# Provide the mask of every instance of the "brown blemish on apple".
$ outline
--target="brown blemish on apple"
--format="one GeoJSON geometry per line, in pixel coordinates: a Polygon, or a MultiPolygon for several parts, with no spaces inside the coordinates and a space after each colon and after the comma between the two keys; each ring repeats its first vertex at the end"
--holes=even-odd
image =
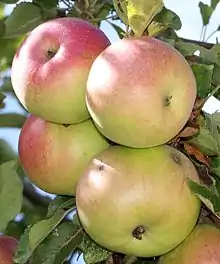
{"type": "Polygon", "coordinates": [[[99,171],[103,171],[105,168],[105,166],[103,165],[99,165],[98,169],[99,171]]]}
{"type": "Polygon", "coordinates": [[[171,157],[174,162],[179,165],[181,165],[182,164],[180,156],[175,153],[171,153],[171,157]]]}
{"type": "Polygon", "coordinates": [[[146,228],[143,226],[141,225],[137,227],[132,231],[132,236],[137,239],[140,240],[142,240],[143,237],[141,236],[146,232],[146,228]]]}

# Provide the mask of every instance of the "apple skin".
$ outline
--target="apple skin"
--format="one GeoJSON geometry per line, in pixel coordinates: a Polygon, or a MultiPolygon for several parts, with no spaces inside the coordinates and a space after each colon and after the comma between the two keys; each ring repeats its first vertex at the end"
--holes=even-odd
{"type": "Polygon", "coordinates": [[[77,18],[58,18],[46,22],[36,27],[26,38],[18,49],[13,60],[11,74],[11,79],[14,90],[17,97],[24,107],[31,113],[48,121],[63,124],[72,124],[79,123],[89,118],[89,114],[85,102],[85,96],[86,84],[90,68],[94,60],[110,43],[109,39],[99,28],[88,22],[77,18]],[[52,58],[47,53],[56,53],[52,58]]]}
{"type": "Polygon", "coordinates": [[[13,258],[16,251],[17,250],[18,242],[15,238],[8,236],[4,235],[0,235],[0,264],[13,264],[13,258]]]}
{"type": "Polygon", "coordinates": [[[110,140],[122,145],[137,148],[142,148],[151,147],[164,144],[170,140],[179,133],[186,123],[192,111],[196,97],[197,89],[194,75],[189,65],[183,56],[177,51],[166,43],[151,37],[143,36],[143,37],[119,40],[104,50],[95,60],[91,68],[87,82],[86,97],[86,103],[91,116],[95,122],[98,129],[110,140]]]}
{"type": "Polygon", "coordinates": [[[194,227],[199,216],[201,206],[201,202],[190,190],[187,183],[186,178],[190,178],[195,181],[199,181],[198,175],[194,166],[188,158],[176,149],[166,145],[145,149],[137,149],[115,145],[100,153],[94,158],[79,180],[77,185],[76,194],[76,203],[78,211],[78,215],[82,225],[87,233],[94,241],[108,250],[139,257],[153,257],[158,256],[167,252],[174,248],[179,244],[187,237],[194,227]]]}
{"type": "Polygon", "coordinates": [[[109,143],[107,141],[99,132],[94,125],[91,119],[85,121],[79,124],[66,126],[49,122],[33,115],[30,115],[23,126],[19,138],[18,147],[18,151],[20,162],[29,179],[39,188],[49,193],[64,195],[74,195],[77,181],[84,169],[92,158],[101,151],[109,147],[109,143]]]}
{"type": "Polygon", "coordinates": [[[216,264],[220,264],[220,229],[219,229],[213,225],[207,224],[198,224],[195,228],[191,234],[177,247],[173,250],[161,257],[158,264],[216,264]]]}

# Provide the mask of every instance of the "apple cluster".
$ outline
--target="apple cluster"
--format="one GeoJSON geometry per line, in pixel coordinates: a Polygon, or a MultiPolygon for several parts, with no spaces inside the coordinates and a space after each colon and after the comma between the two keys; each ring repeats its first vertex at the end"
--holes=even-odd
{"type": "Polygon", "coordinates": [[[168,144],[185,126],[193,109],[197,92],[196,82],[192,70],[183,56],[171,46],[160,40],[146,36],[125,38],[111,44],[105,33],[85,20],[74,18],[59,18],[44,23],[35,28],[27,37],[17,51],[13,59],[11,79],[14,90],[19,100],[30,114],[21,130],[18,147],[20,162],[30,180],[41,189],[53,194],[75,196],[78,215],[84,229],[95,242],[109,250],[139,257],[153,257],[166,254],[183,242],[195,228],[200,214],[201,202],[188,186],[187,179],[199,182],[199,176],[193,164],[186,155],[168,144]]]}
{"type": "Polygon", "coordinates": [[[85,103],[85,98],[86,83],[91,66],[96,57],[107,47],[111,44],[106,35],[92,24],[84,20],[76,18],[60,18],[48,21],[38,26],[27,36],[18,49],[12,62],[11,79],[13,87],[18,99],[30,114],[27,119],[23,127],[19,137],[19,144],[18,148],[20,161],[28,177],[36,186],[49,193],[64,195],[74,195],[77,181],[88,163],[93,156],[106,149],[109,145],[108,141],[99,133],[91,119],[85,103]]]}

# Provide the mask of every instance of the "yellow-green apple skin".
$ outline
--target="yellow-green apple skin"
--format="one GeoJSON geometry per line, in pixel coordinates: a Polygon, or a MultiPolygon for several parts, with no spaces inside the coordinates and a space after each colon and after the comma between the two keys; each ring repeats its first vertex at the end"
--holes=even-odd
{"type": "Polygon", "coordinates": [[[79,123],[89,118],[89,114],[85,102],[85,93],[87,80],[89,71],[94,60],[104,49],[110,45],[110,42],[106,35],[97,27],[87,21],[81,19],[68,17],[70,18],[60,18],[51,20],[41,24],[31,31],[18,49],[13,60],[11,72],[11,80],[15,93],[22,104],[29,112],[51,122],[66,124],[72,124],[79,123]]]}
{"type": "Polygon", "coordinates": [[[219,264],[220,262],[220,229],[219,229],[213,225],[207,224],[198,224],[195,228],[191,234],[177,247],[173,250],[162,256],[159,260],[159,264],[219,264]]]}
{"type": "Polygon", "coordinates": [[[167,252],[174,248],[186,238],[195,226],[200,212],[201,202],[191,191],[187,183],[187,177],[197,182],[199,181],[197,171],[189,159],[183,154],[177,150],[169,146],[164,145],[145,149],[137,149],[116,145],[100,153],[92,160],[78,182],[76,192],[76,202],[78,211],[78,215],[82,225],[90,237],[97,243],[111,251],[114,251],[138,257],[149,257],[158,256],[167,252]]]}
{"type": "Polygon", "coordinates": [[[86,97],[86,101],[89,112],[99,130],[112,141],[122,145],[137,148],[142,148],[155,146],[163,144],[167,142],[178,134],[184,126],[189,118],[193,108],[196,97],[197,89],[194,75],[189,65],[183,56],[177,51],[166,43],[151,37],[144,36],[137,38],[128,38],[117,41],[104,50],[95,60],[91,68],[87,82],[86,97]]]}
{"type": "Polygon", "coordinates": [[[30,115],[23,126],[19,137],[18,150],[20,162],[29,179],[39,188],[49,193],[64,195],[74,195],[77,181],[85,168],[93,157],[101,151],[105,150],[110,145],[107,141],[95,127],[91,119],[85,121],[79,124],[66,126],[49,122],[33,115],[30,115]]]}
{"type": "Polygon", "coordinates": [[[2,235],[0,235],[0,264],[13,264],[13,258],[16,251],[17,250],[18,242],[16,239],[10,236],[2,235]]]}

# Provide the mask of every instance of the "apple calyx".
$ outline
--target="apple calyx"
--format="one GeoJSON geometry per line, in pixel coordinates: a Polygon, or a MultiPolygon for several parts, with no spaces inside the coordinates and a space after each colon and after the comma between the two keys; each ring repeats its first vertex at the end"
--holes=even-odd
{"type": "Polygon", "coordinates": [[[48,61],[52,59],[57,53],[58,49],[56,48],[52,48],[54,47],[50,48],[46,51],[46,56],[48,60],[48,61]]]}
{"type": "Polygon", "coordinates": [[[164,106],[169,106],[171,103],[172,95],[168,96],[167,95],[164,99],[164,106]]]}
{"type": "Polygon", "coordinates": [[[132,231],[132,236],[137,239],[140,240],[142,240],[142,235],[146,232],[146,228],[143,226],[141,225],[137,227],[132,231]]]}

